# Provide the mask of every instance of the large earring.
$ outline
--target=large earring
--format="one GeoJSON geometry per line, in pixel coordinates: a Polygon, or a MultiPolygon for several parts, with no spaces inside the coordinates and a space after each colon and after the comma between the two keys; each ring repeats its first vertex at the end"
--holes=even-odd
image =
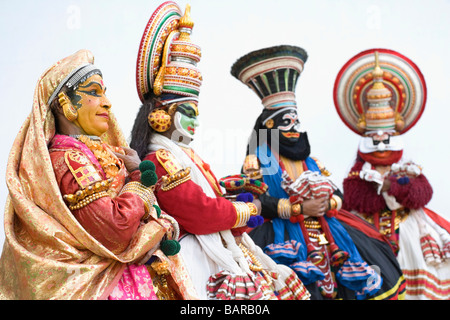
{"type": "Polygon", "coordinates": [[[72,122],[77,119],[78,115],[77,111],[72,104],[66,93],[62,92],[61,91],[58,95],[58,100],[63,110],[63,113],[67,120],[68,120],[72,122]]]}
{"type": "Polygon", "coordinates": [[[272,129],[274,125],[274,121],[273,119],[269,119],[269,121],[268,119],[265,125],[268,129],[272,129]]]}
{"type": "Polygon", "coordinates": [[[168,113],[172,118],[175,113],[178,106],[177,103],[173,103],[168,109],[168,113]]]}
{"type": "Polygon", "coordinates": [[[160,133],[165,132],[169,130],[171,126],[171,117],[166,111],[161,109],[158,109],[151,112],[148,117],[148,121],[151,128],[160,133]]]}

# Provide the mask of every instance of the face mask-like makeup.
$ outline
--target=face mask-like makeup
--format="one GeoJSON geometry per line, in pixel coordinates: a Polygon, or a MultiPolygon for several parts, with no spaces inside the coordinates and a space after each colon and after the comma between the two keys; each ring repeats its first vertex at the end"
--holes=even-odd
{"type": "Polygon", "coordinates": [[[381,153],[389,151],[399,151],[403,149],[403,145],[401,137],[398,135],[393,135],[394,132],[386,131],[378,131],[376,132],[368,132],[367,136],[363,137],[360,141],[359,146],[359,151],[363,153],[381,152],[381,153]]]}
{"type": "Polygon", "coordinates": [[[300,123],[298,119],[298,116],[296,112],[292,110],[285,112],[280,114],[274,117],[274,128],[280,130],[281,135],[280,139],[285,139],[291,143],[295,142],[299,139],[300,135],[300,123]]]}
{"type": "Polygon", "coordinates": [[[71,102],[76,109],[78,114],[77,119],[73,123],[82,130],[82,134],[100,136],[108,130],[109,126],[109,109],[111,108],[111,104],[105,94],[106,88],[100,75],[95,74],[82,83],[78,85],[77,89],[71,95],[71,102]]]}
{"type": "Polygon", "coordinates": [[[197,106],[193,103],[189,102],[187,103],[183,103],[178,106],[174,116],[173,122],[175,125],[177,135],[188,138],[188,139],[192,140],[195,134],[195,130],[200,125],[197,118],[198,114],[197,106]]]}

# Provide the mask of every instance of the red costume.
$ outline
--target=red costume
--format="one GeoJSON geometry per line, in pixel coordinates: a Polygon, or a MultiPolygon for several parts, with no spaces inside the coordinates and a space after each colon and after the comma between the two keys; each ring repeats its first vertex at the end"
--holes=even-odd
{"type": "MultiPolygon", "coordinates": [[[[214,198],[208,197],[203,191],[200,186],[191,180],[186,181],[175,188],[166,191],[156,190],[156,194],[161,207],[164,211],[169,212],[178,222],[180,226],[180,234],[182,235],[186,232],[193,234],[208,234],[230,229],[235,225],[237,218],[237,214],[235,206],[228,200],[222,197],[221,190],[216,178],[207,164],[203,162],[200,158],[196,157],[198,168],[203,172],[206,177],[209,177],[208,181],[218,197],[214,198]],[[195,219],[192,218],[195,214],[195,219]]],[[[156,168],[156,172],[159,177],[174,173],[174,170],[168,169],[163,164],[167,161],[171,161],[158,156],[163,152],[153,152],[146,156],[144,160],[149,160],[155,163],[156,168]]],[[[182,169],[177,167],[175,171],[182,169]]]]}
{"type": "Polygon", "coordinates": [[[378,231],[389,240],[398,260],[406,281],[406,299],[427,299],[448,300],[450,296],[450,223],[426,207],[433,194],[432,187],[423,173],[421,167],[411,161],[403,160],[403,146],[400,136],[410,129],[418,121],[424,110],[426,101],[426,86],[424,78],[417,66],[409,59],[395,51],[384,49],[372,49],[360,53],[348,61],[340,71],[336,80],[334,94],[336,108],[344,123],[352,130],[362,136],[358,150],[357,158],[348,176],[343,183],[344,195],[343,208],[362,217],[375,226],[378,231]]]}
{"type": "MultiPolygon", "coordinates": [[[[126,192],[117,197],[104,196],[79,209],[72,210],[75,217],[87,231],[107,248],[114,252],[121,252],[128,246],[131,239],[138,228],[141,220],[145,213],[144,204],[140,197],[130,192],[126,192]]],[[[90,184],[107,180],[105,173],[91,151],[85,145],[74,138],[67,136],[55,135],[49,146],[50,155],[57,182],[63,195],[74,194],[81,188],[85,188],[86,184],[90,184]],[[87,172],[82,176],[76,177],[78,172],[87,172]]],[[[124,186],[126,169],[118,158],[117,164],[121,166],[120,173],[115,179],[115,185],[124,186]]],[[[140,175],[134,175],[135,180],[139,179],[140,175]]]]}

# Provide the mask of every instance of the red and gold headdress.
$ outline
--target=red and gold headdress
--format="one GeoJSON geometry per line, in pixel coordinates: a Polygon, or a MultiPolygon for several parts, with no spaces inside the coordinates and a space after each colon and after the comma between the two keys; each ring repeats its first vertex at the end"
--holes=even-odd
{"type": "Polygon", "coordinates": [[[393,132],[397,135],[403,134],[413,127],[420,118],[425,108],[427,93],[425,80],[420,70],[410,59],[395,51],[386,49],[370,49],[357,54],[342,67],[335,81],[333,96],[336,109],[341,119],[351,130],[360,135],[375,131],[393,132]]]}
{"type": "Polygon", "coordinates": [[[190,6],[187,4],[184,16],[175,2],[169,1],[160,5],[152,15],[148,22],[141,40],[138,54],[136,70],[136,81],[138,93],[142,103],[151,91],[155,96],[160,96],[165,93],[178,95],[190,98],[197,101],[203,77],[196,65],[201,59],[201,48],[190,41],[190,36],[194,24],[190,17],[190,6]]]}

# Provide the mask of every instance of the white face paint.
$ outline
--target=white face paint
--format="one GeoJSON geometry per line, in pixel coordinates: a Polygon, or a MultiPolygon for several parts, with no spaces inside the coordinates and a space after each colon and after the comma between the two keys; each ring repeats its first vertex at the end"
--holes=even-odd
{"type": "Polygon", "coordinates": [[[279,125],[278,129],[282,131],[290,131],[293,127],[295,131],[300,131],[296,129],[298,129],[300,124],[298,120],[298,116],[296,112],[291,112],[283,115],[279,125]]]}
{"type": "Polygon", "coordinates": [[[403,149],[403,144],[400,136],[394,135],[390,132],[379,131],[377,132],[369,132],[367,136],[362,138],[359,145],[359,150],[363,153],[379,152],[388,151],[398,151],[403,149]]]}

